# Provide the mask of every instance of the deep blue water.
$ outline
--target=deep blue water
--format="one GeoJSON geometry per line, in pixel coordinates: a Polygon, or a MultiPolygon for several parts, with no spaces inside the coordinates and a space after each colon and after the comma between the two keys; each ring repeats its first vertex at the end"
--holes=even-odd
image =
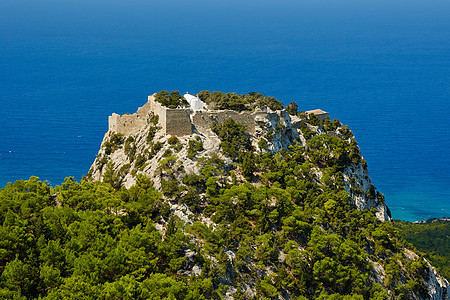
{"type": "Polygon", "coordinates": [[[336,1],[329,0],[301,1],[199,1],[118,1],[1,0],[0,8],[0,185],[34,175],[55,185],[61,183],[66,175],[79,179],[87,172],[96,155],[107,126],[107,116],[113,113],[133,112],[146,101],[147,95],[164,89],[195,93],[201,90],[234,91],[240,93],[256,91],[275,97],[286,104],[294,100],[301,110],[322,108],[352,129],[368,163],[371,177],[378,190],[384,194],[395,219],[414,220],[449,216],[450,196],[450,23],[448,17],[450,2],[446,0],[336,1]]]}

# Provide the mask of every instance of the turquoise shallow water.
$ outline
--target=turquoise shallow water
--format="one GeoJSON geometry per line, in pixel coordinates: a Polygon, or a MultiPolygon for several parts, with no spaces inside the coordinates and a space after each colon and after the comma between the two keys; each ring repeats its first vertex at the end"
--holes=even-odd
{"type": "Polygon", "coordinates": [[[227,2],[195,1],[117,1],[45,1],[7,0],[0,3],[0,184],[36,175],[54,185],[61,183],[67,175],[79,179],[86,172],[96,155],[103,135],[107,128],[107,116],[113,113],[133,112],[146,101],[147,95],[163,89],[194,93],[205,89],[244,93],[256,91],[273,96],[287,104],[293,99],[302,110],[321,108],[351,127],[368,162],[371,179],[383,194],[395,218],[414,220],[447,216],[450,203],[449,170],[450,166],[448,129],[450,125],[450,25],[446,14],[450,7],[449,1],[344,1],[337,3],[330,1],[307,1],[300,3],[292,1],[231,1],[227,2]]]}

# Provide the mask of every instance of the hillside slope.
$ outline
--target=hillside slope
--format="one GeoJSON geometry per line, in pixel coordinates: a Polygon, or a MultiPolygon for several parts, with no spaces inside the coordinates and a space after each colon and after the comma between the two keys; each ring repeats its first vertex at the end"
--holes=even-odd
{"type": "MultiPolygon", "coordinates": [[[[351,131],[336,120],[320,119],[315,115],[278,107],[265,117],[258,116],[256,129],[252,131],[232,118],[215,122],[208,128],[193,125],[193,134],[175,137],[164,133],[155,114],[149,110],[146,124],[132,135],[121,135],[110,130],[106,133],[98,156],[88,173],[91,180],[102,180],[116,187],[132,187],[141,175],[150,177],[154,188],[161,192],[165,201],[170,204],[171,213],[180,221],[183,233],[188,235],[195,246],[192,250],[203,262],[179,271],[186,275],[199,274],[227,287],[225,294],[246,297],[260,295],[283,298],[298,296],[317,297],[318,293],[359,294],[365,298],[379,295],[395,299],[404,297],[415,299],[446,299],[448,282],[437,274],[429,263],[410,249],[390,223],[390,213],[384,202],[384,196],[378,192],[368,176],[368,169],[351,131]]],[[[255,100],[248,95],[223,94],[211,100],[209,92],[205,100],[209,107],[223,109],[223,100],[241,102],[240,111],[254,104],[255,100]]],[[[163,236],[167,229],[167,220],[160,220],[156,227],[163,236]]]]}
{"type": "Polygon", "coordinates": [[[415,246],[418,250],[426,253],[426,258],[430,260],[437,268],[441,274],[448,278],[450,277],[450,218],[443,218],[441,219],[432,219],[413,223],[405,221],[394,220],[394,224],[398,229],[403,237],[409,242],[415,246]]]}
{"type": "Polygon", "coordinates": [[[246,95],[211,93],[204,91],[198,96],[212,111],[190,112],[177,92],[161,92],[150,98],[171,107],[169,113],[186,119],[178,124],[191,124],[192,128],[177,129],[167,116],[155,114],[151,107],[157,107],[162,115],[165,110],[153,103],[146,104],[135,113],[122,119],[116,115],[111,123],[118,132],[110,130],[106,133],[99,153],[86,178],[77,183],[72,177],[54,188],[34,177],[9,184],[0,191],[0,299],[334,299],[447,299],[449,283],[411,245],[404,241],[392,223],[382,194],[377,191],[368,176],[368,169],[351,131],[338,121],[299,112],[293,102],[284,109],[276,99],[253,93],[246,95]],[[170,130],[176,133],[192,132],[181,136],[166,134],[170,130]],[[195,121],[200,114],[202,122],[195,121]]]}

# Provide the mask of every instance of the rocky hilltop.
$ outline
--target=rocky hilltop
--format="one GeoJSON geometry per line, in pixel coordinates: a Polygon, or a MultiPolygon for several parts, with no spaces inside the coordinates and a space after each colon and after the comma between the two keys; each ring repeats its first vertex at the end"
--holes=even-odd
{"type": "MultiPolygon", "coordinates": [[[[328,114],[319,109],[310,114],[306,112],[290,112],[278,105],[273,111],[267,106],[257,107],[252,111],[237,111],[229,109],[210,109],[192,110],[183,108],[168,109],[156,102],[155,94],[148,97],[148,102],[133,115],[128,114],[121,116],[114,114],[109,119],[109,129],[105,134],[98,154],[88,173],[88,178],[95,181],[102,181],[104,174],[114,173],[114,184],[128,188],[135,184],[137,173],[152,177],[155,188],[161,190],[161,179],[168,176],[161,166],[170,156],[179,171],[171,174],[174,180],[180,183],[186,174],[200,174],[202,165],[197,162],[215,155],[224,161],[227,169],[235,169],[240,174],[240,168],[234,166],[233,160],[221,152],[221,140],[211,127],[213,122],[220,125],[231,119],[245,126],[245,131],[255,152],[274,154],[295,145],[307,148],[307,141],[314,136],[332,138],[350,144],[350,153],[329,153],[330,156],[347,155],[354,156],[343,166],[341,176],[346,190],[351,195],[353,202],[358,209],[376,209],[378,220],[391,220],[383,195],[376,191],[368,175],[367,163],[362,157],[351,130],[336,120],[332,122],[325,118],[328,114]],[[167,111],[178,111],[185,114],[178,114],[168,121],[167,111]]],[[[320,164],[310,169],[315,181],[324,184],[327,177],[327,169],[320,164]]],[[[303,154],[308,157],[307,151],[303,154]]]]}
{"type": "MultiPolygon", "coordinates": [[[[189,285],[196,278],[207,280],[218,296],[233,299],[267,298],[274,299],[324,299],[331,295],[339,300],[348,295],[355,299],[447,299],[448,282],[410,245],[403,241],[389,221],[391,217],[382,194],[377,191],[368,175],[368,168],[351,130],[322,110],[300,111],[293,101],[285,107],[276,99],[255,93],[244,95],[203,91],[196,96],[163,91],[148,97],[148,101],[133,114],[112,115],[99,152],[86,177],[90,182],[103,182],[127,194],[136,190],[155,189],[161,194],[162,202],[153,208],[152,222],[164,240],[177,234],[187,238],[173,250],[177,264],[169,268],[189,285]]],[[[115,213],[126,216],[130,213],[126,208],[115,213]]],[[[211,292],[205,293],[207,298],[215,298],[211,292]]]]}

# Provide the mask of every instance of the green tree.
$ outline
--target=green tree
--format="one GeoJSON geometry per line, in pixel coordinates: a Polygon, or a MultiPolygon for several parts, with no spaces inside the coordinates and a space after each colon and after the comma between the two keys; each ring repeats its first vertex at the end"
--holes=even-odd
{"type": "Polygon", "coordinates": [[[290,115],[297,115],[298,107],[298,105],[293,101],[291,101],[286,107],[286,109],[290,115]]]}
{"type": "Polygon", "coordinates": [[[251,180],[254,175],[253,173],[256,169],[255,164],[255,158],[253,152],[249,151],[251,152],[246,152],[243,157],[242,166],[242,172],[244,177],[249,181],[251,180]]]}
{"type": "Polygon", "coordinates": [[[165,106],[169,108],[179,108],[177,107],[182,106],[186,107],[189,106],[189,105],[185,99],[180,95],[178,91],[171,91],[170,93],[164,90],[159,92],[155,95],[155,100],[165,106]]]}
{"type": "Polygon", "coordinates": [[[245,133],[246,127],[243,125],[236,122],[231,118],[229,118],[222,124],[217,125],[214,122],[211,128],[213,132],[217,134],[217,135],[221,141],[221,147],[224,154],[230,157],[237,159],[240,153],[240,152],[251,151],[252,148],[249,136],[245,133]]]}

